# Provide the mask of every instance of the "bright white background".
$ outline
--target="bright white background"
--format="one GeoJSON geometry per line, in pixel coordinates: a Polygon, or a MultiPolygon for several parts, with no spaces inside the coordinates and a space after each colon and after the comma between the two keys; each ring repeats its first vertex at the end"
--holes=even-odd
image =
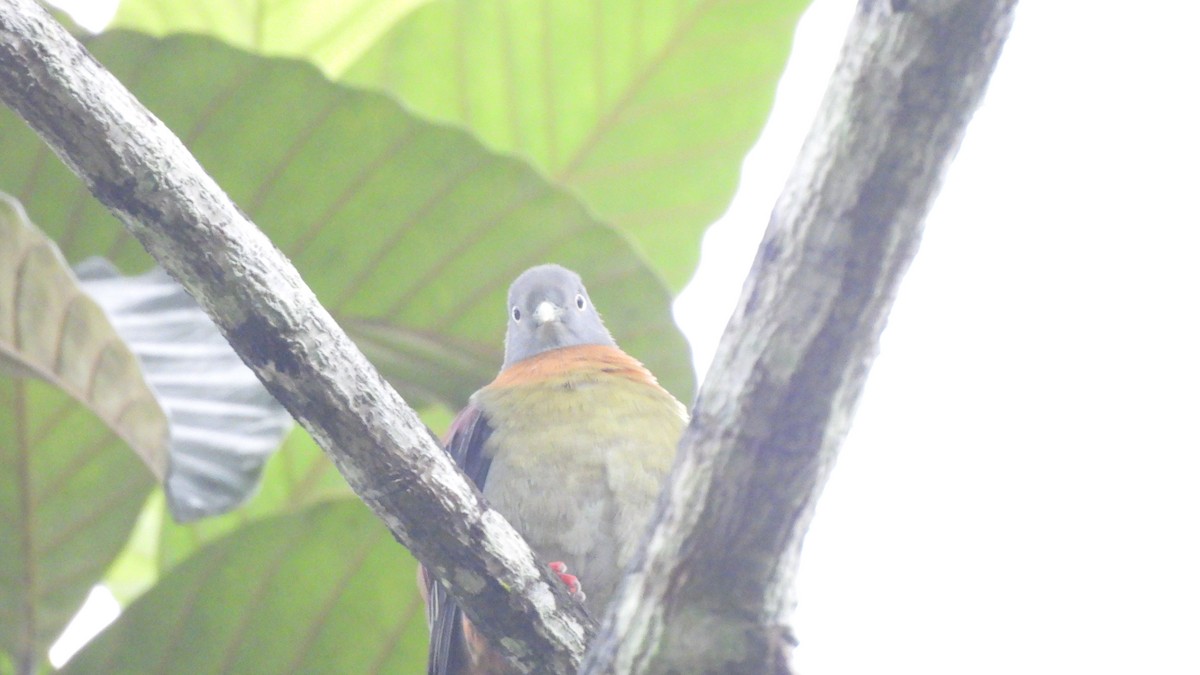
{"type": "MultiPolygon", "coordinates": [[[[1190,2],[1024,1],[991,86],[927,223],[924,243],[903,285],[854,424],[807,541],[799,577],[798,663],[804,673],[1200,673],[1200,393],[1200,303],[1200,220],[1196,203],[1200,156],[1200,10],[1190,2]]],[[[675,307],[677,319],[693,343],[698,369],[705,371],[768,217],[833,67],[854,2],[817,0],[799,26],[797,45],[764,137],[747,158],[741,187],[730,211],[706,236],[700,270],[675,307]]],[[[72,3],[102,13],[107,0],[76,0],[72,3]]]]}

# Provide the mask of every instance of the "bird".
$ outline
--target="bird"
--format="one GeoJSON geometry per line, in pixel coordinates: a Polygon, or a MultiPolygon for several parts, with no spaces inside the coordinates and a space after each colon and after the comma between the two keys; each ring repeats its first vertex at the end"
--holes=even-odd
{"type": "MultiPolygon", "coordinates": [[[[689,412],[643,364],[620,349],[604,324],[578,273],[552,263],[524,270],[508,288],[504,362],[495,380],[475,392],[450,426],[444,443],[452,458],[481,491],[490,506],[503,515],[562,579],[592,617],[602,617],[628,564],[635,553],[671,467],[689,412]]],[[[430,628],[429,675],[495,675],[511,671],[504,657],[480,636],[439,583],[422,569],[421,575],[430,628]]]]}

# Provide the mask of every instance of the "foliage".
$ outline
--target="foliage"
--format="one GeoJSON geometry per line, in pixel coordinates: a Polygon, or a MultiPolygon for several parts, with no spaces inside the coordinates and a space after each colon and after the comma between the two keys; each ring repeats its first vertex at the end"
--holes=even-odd
{"type": "MultiPolygon", "coordinates": [[[[435,428],[493,375],[501,359],[505,286],[519,271],[537,262],[556,261],[580,271],[619,342],[685,401],[695,389],[686,342],[670,319],[670,301],[694,269],[702,230],[729,202],[742,156],[765,118],[803,0],[636,2],[632,0],[435,0],[409,2],[308,0],[124,0],[114,30],[86,39],[89,50],[180,136],[217,181],[292,260],[329,309],[383,373],[435,428]]],[[[159,358],[92,302],[67,266],[100,255],[126,274],[144,273],[152,264],[136,243],[19,119],[0,109],[0,190],[17,197],[45,237],[7,200],[0,216],[0,443],[0,602],[0,672],[44,667],[46,649],[95,583],[107,580],[127,607],[119,620],[72,661],[70,672],[421,672],[425,640],[412,560],[359,502],[305,432],[293,430],[270,460],[238,467],[262,481],[232,480],[245,504],[227,514],[184,525],[165,517],[165,500],[153,484],[179,463],[178,440],[198,433],[180,423],[153,365],[159,358]]],[[[212,452],[214,476],[248,458],[212,452]]],[[[182,376],[190,387],[204,389],[200,374],[182,376]]],[[[219,414],[204,429],[221,430],[219,414]]]]}
{"type": "Polygon", "coordinates": [[[44,651],[86,596],[90,588],[121,547],[133,519],[153,484],[153,475],[165,475],[167,419],[145,381],[132,352],[123,344],[97,304],[84,294],[52,244],[27,221],[19,205],[0,194],[0,344],[0,464],[0,515],[0,645],[14,655],[29,647],[44,651]],[[139,455],[151,470],[139,467],[139,455]]]}

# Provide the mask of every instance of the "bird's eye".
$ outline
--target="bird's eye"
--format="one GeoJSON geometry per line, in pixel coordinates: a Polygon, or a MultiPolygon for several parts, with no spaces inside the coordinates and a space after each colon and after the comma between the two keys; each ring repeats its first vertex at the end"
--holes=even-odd
{"type": "Polygon", "coordinates": [[[578,309],[582,311],[585,308],[586,304],[585,300],[582,294],[577,294],[575,299],[575,303],[578,309]]]}
{"type": "Polygon", "coordinates": [[[521,312],[518,306],[513,306],[511,313],[512,318],[516,322],[520,322],[521,318],[521,312]]]}

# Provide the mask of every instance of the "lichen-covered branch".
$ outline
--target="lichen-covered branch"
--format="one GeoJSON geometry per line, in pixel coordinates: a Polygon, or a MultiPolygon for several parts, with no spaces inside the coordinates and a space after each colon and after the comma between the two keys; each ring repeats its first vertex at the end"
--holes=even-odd
{"type": "Polygon", "coordinates": [[[479,627],[512,651],[529,672],[571,672],[579,662],[591,624],[581,608],[502,517],[490,510],[440,449],[415,414],[373,368],[321,306],[290,263],[237,208],[191,156],[180,141],[33,0],[0,0],[0,98],[27,121],[168,272],[180,281],[213,318],[240,356],[326,451],[353,488],[407,547],[443,580],[479,627]]]}
{"type": "Polygon", "coordinates": [[[635,571],[629,576],[585,662],[584,673],[788,673],[793,578],[814,506],[850,421],[901,277],[916,252],[924,217],[985,88],[1011,23],[1015,0],[872,0],[861,2],[848,33],[841,60],[770,225],[697,402],[659,518],[635,571]]]}

